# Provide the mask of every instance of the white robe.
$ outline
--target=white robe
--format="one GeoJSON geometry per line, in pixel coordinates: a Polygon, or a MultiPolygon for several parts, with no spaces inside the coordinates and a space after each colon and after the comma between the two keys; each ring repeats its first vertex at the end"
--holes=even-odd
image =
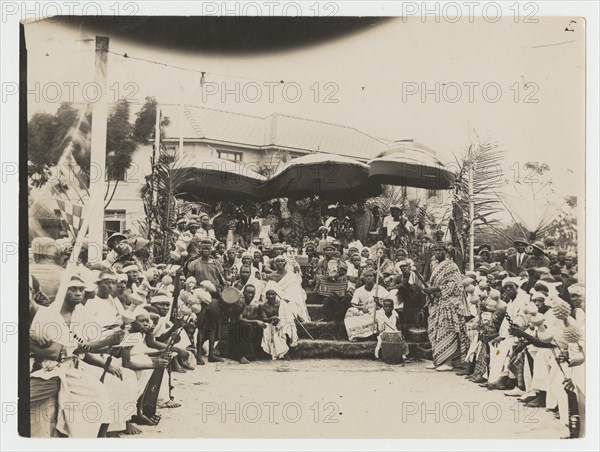
{"type": "Polygon", "coordinates": [[[39,307],[30,329],[30,334],[33,340],[39,337],[63,345],[64,354],[62,361],[58,364],[54,361],[45,361],[44,368],[32,373],[31,376],[46,379],[58,376],[61,382],[58,399],[59,410],[56,428],[61,433],[69,437],[86,438],[92,438],[97,437],[101,424],[115,422],[115,412],[111,407],[108,388],[99,381],[96,370],[73,354],[79,344],[74,336],[83,337],[83,331],[86,321],[81,305],[76,307],[72,314],[70,327],[60,313],[59,301],[55,301],[56,305],[48,308],[39,307]]]}

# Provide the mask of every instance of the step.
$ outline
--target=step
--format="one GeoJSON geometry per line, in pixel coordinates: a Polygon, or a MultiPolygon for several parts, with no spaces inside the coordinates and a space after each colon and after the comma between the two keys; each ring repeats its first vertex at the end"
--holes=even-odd
{"type": "Polygon", "coordinates": [[[349,359],[372,358],[376,345],[376,341],[349,342],[349,341],[321,340],[300,339],[297,346],[289,350],[291,359],[309,359],[316,358],[323,359],[332,358],[349,359]]]}
{"type": "Polygon", "coordinates": [[[325,299],[326,298],[314,292],[310,291],[306,291],[307,298],[306,300],[306,304],[323,304],[325,299]]]}
{"type": "Polygon", "coordinates": [[[307,304],[307,306],[308,312],[311,318],[311,321],[316,322],[325,318],[325,309],[323,304],[307,304]]]}
{"type": "Polygon", "coordinates": [[[343,322],[327,322],[317,321],[315,322],[304,322],[300,325],[298,325],[297,329],[300,339],[310,339],[311,335],[314,339],[323,340],[337,340],[348,341],[345,326],[343,322]]]}
{"type": "MultiPolygon", "coordinates": [[[[354,342],[339,340],[321,340],[299,339],[297,347],[291,348],[289,353],[292,359],[311,359],[315,358],[322,359],[372,359],[376,345],[375,340],[369,340],[354,342]]],[[[427,350],[430,344],[424,343],[420,344],[409,342],[409,355],[414,356],[419,356],[426,359],[432,359],[431,352],[427,350]]]]}

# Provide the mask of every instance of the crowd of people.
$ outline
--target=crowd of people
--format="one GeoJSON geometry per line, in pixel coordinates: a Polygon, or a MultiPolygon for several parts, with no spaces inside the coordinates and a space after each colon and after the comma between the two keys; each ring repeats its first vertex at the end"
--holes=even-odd
{"type": "Polygon", "coordinates": [[[547,407],[576,436],[583,408],[585,290],[578,280],[576,254],[557,249],[552,239],[530,243],[518,238],[510,249],[499,251],[485,244],[478,247],[474,270],[462,272],[453,260],[453,251],[442,230],[429,234],[413,224],[400,206],[391,206],[388,216],[367,208],[363,202],[352,206],[332,205],[324,212],[310,204],[301,210],[293,200],[255,205],[246,211],[224,203],[215,214],[182,215],[172,231],[164,263],[153,261],[150,241],[132,234],[114,232],[106,241],[101,262],[88,263],[89,245],[67,260],[72,248],[46,237],[37,237],[31,244],[34,261],[30,264],[31,436],[105,436],[140,433],[138,425],[156,425],[160,420],[158,409],[177,408],[171,374],[228,358],[247,364],[257,359],[286,359],[299,340],[298,329],[311,320],[343,321],[349,341],[377,340],[373,358],[390,362],[393,354],[401,360],[433,358],[428,368],[440,372],[453,371],[490,390],[501,390],[531,407],[547,407]],[[324,307],[323,318],[312,319],[306,302],[317,297],[324,307]],[[405,340],[422,343],[410,348],[405,340]]]}

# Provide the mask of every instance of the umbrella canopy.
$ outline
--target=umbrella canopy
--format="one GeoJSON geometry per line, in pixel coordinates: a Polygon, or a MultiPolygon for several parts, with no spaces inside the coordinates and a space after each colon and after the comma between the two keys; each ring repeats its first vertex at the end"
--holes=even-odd
{"type": "Polygon", "coordinates": [[[369,169],[368,165],[348,157],[331,154],[311,154],[294,159],[286,164],[270,178],[266,185],[271,197],[278,197],[301,198],[313,195],[318,195],[327,200],[355,200],[367,197],[378,196],[382,191],[382,187],[377,182],[368,180],[369,169]]]}
{"type": "Polygon", "coordinates": [[[175,197],[189,201],[256,201],[264,199],[264,185],[266,178],[253,170],[250,165],[245,165],[241,163],[214,158],[203,155],[188,154],[176,160],[171,169],[175,197]]]}
{"type": "Polygon", "coordinates": [[[369,168],[369,179],[382,184],[406,186],[429,189],[450,189],[454,181],[454,174],[446,168],[433,150],[422,144],[413,142],[400,142],[391,145],[377,157],[368,162],[369,168]]]}

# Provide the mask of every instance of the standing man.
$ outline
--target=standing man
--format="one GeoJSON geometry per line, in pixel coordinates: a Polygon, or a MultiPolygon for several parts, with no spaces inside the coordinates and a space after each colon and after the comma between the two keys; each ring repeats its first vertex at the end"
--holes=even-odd
{"type": "Polygon", "coordinates": [[[203,239],[200,243],[200,256],[188,264],[188,276],[193,276],[200,282],[208,280],[214,285],[218,293],[221,292],[226,283],[223,268],[220,262],[212,257],[211,254],[212,241],[209,239],[203,239]]]}
{"type": "Polygon", "coordinates": [[[375,222],[373,215],[370,210],[367,209],[364,202],[359,202],[357,205],[357,209],[352,218],[354,226],[354,230],[356,239],[366,246],[369,240],[369,233],[373,228],[374,230],[375,222]]]}
{"type": "Polygon", "coordinates": [[[414,227],[403,214],[401,205],[394,205],[390,207],[390,215],[386,216],[383,221],[382,227],[386,240],[386,245],[396,247],[400,245],[400,238],[407,235],[414,233],[415,228],[414,227]]]}
{"type": "Polygon", "coordinates": [[[346,216],[345,207],[341,205],[336,208],[336,217],[332,219],[329,225],[330,235],[335,238],[339,240],[343,239],[348,229],[351,229],[351,224],[350,219],[346,216]]]}
{"type": "Polygon", "coordinates": [[[508,256],[505,262],[504,266],[505,270],[512,273],[513,275],[517,275],[517,268],[521,267],[528,268],[527,262],[529,257],[525,251],[528,245],[528,243],[523,240],[516,239],[512,242],[517,252],[508,256]]]}
{"type": "Polygon", "coordinates": [[[526,264],[526,268],[549,268],[550,264],[550,261],[546,255],[545,245],[540,241],[536,241],[528,247],[531,248],[531,255],[527,260],[526,264]]]}
{"type": "Polygon", "coordinates": [[[437,242],[434,249],[436,259],[438,263],[432,271],[430,282],[430,287],[424,289],[425,293],[430,295],[428,326],[428,334],[433,350],[433,363],[425,367],[441,371],[451,371],[454,366],[460,366],[464,365],[469,345],[469,341],[466,330],[465,316],[468,314],[460,271],[455,263],[447,258],[445,244],[441,242],[437,242]]]}

